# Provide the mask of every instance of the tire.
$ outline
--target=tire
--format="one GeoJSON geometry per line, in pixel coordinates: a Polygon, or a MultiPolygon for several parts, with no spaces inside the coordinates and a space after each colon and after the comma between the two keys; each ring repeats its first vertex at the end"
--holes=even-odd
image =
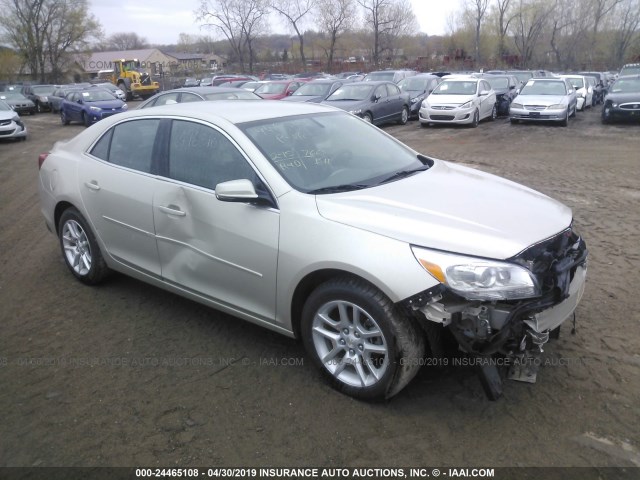
{"type": "Polygon", "coordinates": [[[561,121],[560,125],[563,127],[567,127],[569,123],[569,118],[570,116],[569,111],[568,109],[565,118],[561,121]]]}
{"type": "Polygon", "coordinates": [[[609,109],[605,106],[606,107],[603,107],[601,118],[602,124],[610,124],[611,122],[611,117],[609,109]]]}
{"type": "Polygon", "coordinates": [[[491,121],[495,121],[496,120],[498,115],[497,114],[497,108],[494,104],[490,118],[491,121]]]}
{"type": "Polygon", "coordinates": [[[95,285],[102,281],[107,275],[109,271],[96,240],[86,221],[77,209],[70,207],[62,213],[58,226],[58,234],[63,257],[67,266],[73,275],[82,282],[89,285],[95,285]]]}
{"type": "Polygon", "coordinates": [[[371,285],[359,279],[348,277],[342,277],[330,280],[316,288],[307,299],[303,310],[301,328],[303,342],[307,351],[330,384],[339,391],[356,398],[370,400],[380,400],[394,396],[413,378],[418,371],[425,348],[424,336],[416,323],[398,312],[388,297],[371,285]]]}
{"type": "Polygon", "coordinates": [[[368,123],[373,123],[373,118],[371,114],[371,113],[368,112],[364,114],[362,118],[368,123]]]}
{"type": "Polygon", "coordinates": [[[82,113],[81,119],[83,124],[87,127],[91,126],[91,123],[88,116],[87,117],[86,113],[82,113]]]}
{"type": "Polygon", "coordinates": [[[405,106],[404,106],[402,111],[400,120],[397,122],[401,125],[406,125],[408,121],[409,117],[409,111],[407,107],[405,106]]]}
{"type": "Polygon", "coordinates": [[[36,109],[36,112],[39,113],[43,113],[44,111],[41,104],[38,102],[37,101],[35,105],[36,109]]]}
{"type": "Polygon", "coordinates": [[[67,117],[63,109],[60,110],[61,123],[64,125],[69,125],[70,121],[67,117]]]}
{"type": "Polygon", "coordinates": [[[473,128],[477,128],[479,123],[479,111],[476,109],[474,113],[474,116],[472,121],[470,125],[472,129],[473,128]]]}

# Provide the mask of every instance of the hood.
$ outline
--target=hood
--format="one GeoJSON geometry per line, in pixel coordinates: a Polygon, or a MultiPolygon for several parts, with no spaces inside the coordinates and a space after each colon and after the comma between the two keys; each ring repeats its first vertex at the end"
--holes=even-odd
{"type": "Polygon", "coordinates": [[[572,214],[568,207],[534,190],[496,176],[443,161],[437,161],[431,169],[397,181],[368,189],[351,192],[316,196],[318,212],[327,219],[416,245],[463,254],[498,259],[510,258],[533,244],[557,234],[571,224],[572,214]]]}
{"type": "Polygon", "coordinates": [[[640,92],[631,92],[627,93],[607,93],[606,100],[616,103],[629,103],[627,102],[636,103],[640,103],[640,92]]]}
{"type": "Polygon", "coordinates": [[[102,109],[121,109],[124,104],[122,101],[114,98],[114,100],[105,100],[89,102],[85,102],[87,106],[93,106],[98,107],[102,109]]]}
{"type": "Polygon", "coordinates": [[[518,95],[512,102],[519,103],[525,105],[542,105],[546,106],[558,104],[566,104],[568,100],[568,96],[564,95],[518,95]]]}
{"type": "Polygon", "coordinates": [[[440,94],[436,95],[430,94],[427,99],[428,103],[432,105],[461,105],[473,99],[477,95],[442,95],[440,94]]]}

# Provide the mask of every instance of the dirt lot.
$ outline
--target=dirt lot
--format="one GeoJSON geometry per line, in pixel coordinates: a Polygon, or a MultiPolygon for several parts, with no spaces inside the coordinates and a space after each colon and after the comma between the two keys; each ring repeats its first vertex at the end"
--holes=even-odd
{"type": "Polygon", "coordinates": [[[419,128],[416,122],[384,129],[425,154],[466,164],[522,182],[572,206],[577,230],[583,234],[591,251],[587,290],[577,312],[577,335],[570,335],[566,324],[560,339],[545,349],[546,364],[538,375],[538,384],[506,383],[504,399],[488,402],[471,367],[424,368],[409,387],[387,404],[366,404],[336,393],[323,382],[299,343],[117,274],[97,289],[83,286],[65,269],[56,238],[47,231],[40,213],[36,187],[38,154],[49,149],[56,140],[69,137],[85,128],[78,125],[62,127],[57,116],[45,114],[25,118],[31,135],[27,142],[0,142],[0,466],[297,466],[640,466],[640,304],[638,286],[640,282],[640,125],[600,125],[600,107],[577,115],[568,128],[545,125],[510,125],[507,119],[481,123],[478,128],[419,128]]]}

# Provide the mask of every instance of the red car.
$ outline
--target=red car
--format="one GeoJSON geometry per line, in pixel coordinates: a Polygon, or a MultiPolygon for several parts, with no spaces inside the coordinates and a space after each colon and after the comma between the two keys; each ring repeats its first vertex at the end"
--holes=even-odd
{"type": "Polygon", "coordinates": [[[253,92],[265,99],[269,99],[278,100],[284,98],[293,94],[306,80],[297,79],[295,80],[286,80],[272,81],[265,83],[253,92]]]}

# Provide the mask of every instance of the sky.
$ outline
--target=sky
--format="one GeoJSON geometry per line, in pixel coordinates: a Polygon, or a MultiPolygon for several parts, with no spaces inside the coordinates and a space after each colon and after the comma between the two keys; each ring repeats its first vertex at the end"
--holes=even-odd
{"type": "MultiPolygon", "coordinates": [[[[212,33],[206,29],[200,29],[199,25],[195,22],[194,13],[199,4],[199,0],[155,0],[151,2],[132,2],[128,0],[94,0],[90,2],[92,12],[101,23],[107,36],[119,32],[135,32],[154,44],[166,44],[177,43],[179,33],[186,33],[195,35],[212,33]]],[[[431,35],[436,35],[445,33],[447,17],[450,11],[455,10],[458,2],[454,0],[410,0],[419,23],[421,31],[431,35]]],[[[273,33],[289,33],[286,27],[282,26],[278,29],[272,28],[273,33]]]]}

